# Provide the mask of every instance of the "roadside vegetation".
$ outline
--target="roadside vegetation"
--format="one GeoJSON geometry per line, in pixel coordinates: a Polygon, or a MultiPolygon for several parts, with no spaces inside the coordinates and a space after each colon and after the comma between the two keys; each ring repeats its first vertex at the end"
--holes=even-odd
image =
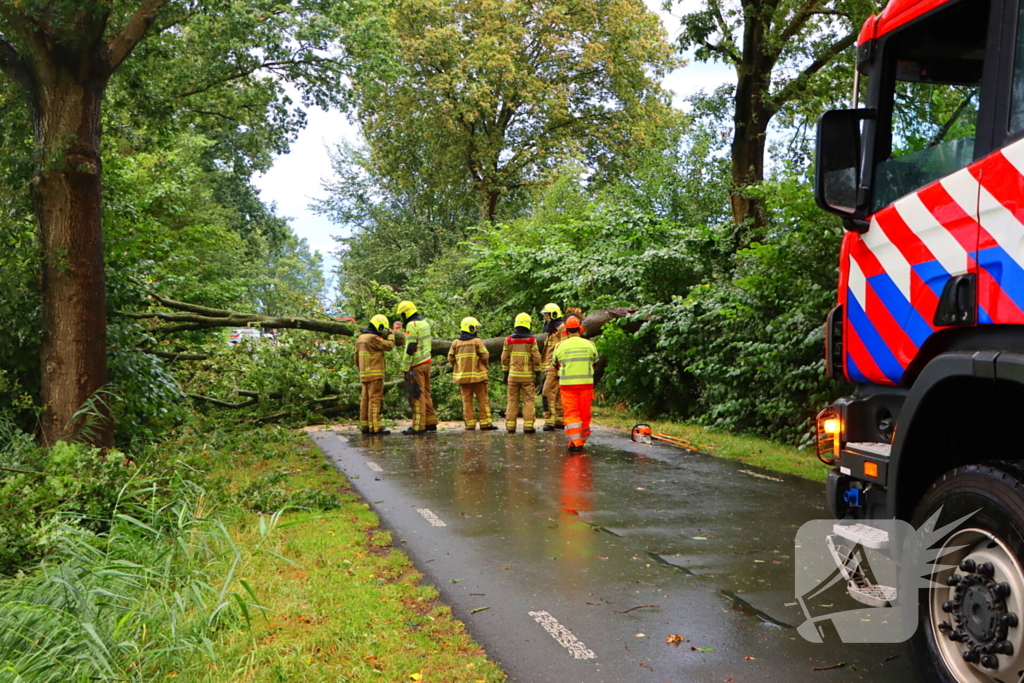
{"type": "Polygon", "coordinates": [[[86,446],[61,446],[58,452],[39,453],[24,439],[2,453],[5,468],[0,479],[8,511],[1,525],[6,538],[23,539],[21,544],[6,544],[0,595],[0,681],[130,680],[135,681],[347,681],[389,680],[502,681],[505,676],[485,656],[400,551],[374,515],[301,431],[271,427],[244,432],[200,422],[129,458],[116,451],[103,453],[86,446]],[[30,476],[8,470],[39,465],[40,455],[48,459],[42,471],[30,476]],[[106,472],[101,480],[87,475],[106,472]]]}

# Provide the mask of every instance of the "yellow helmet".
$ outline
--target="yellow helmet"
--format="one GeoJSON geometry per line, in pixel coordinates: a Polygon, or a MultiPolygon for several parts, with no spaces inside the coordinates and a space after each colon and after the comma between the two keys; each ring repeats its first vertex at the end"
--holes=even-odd
{"type": "Polygon", "coordinates": [[[377,314],[370,319],[370,326],[378,332],[378,333],[383,334],[387,331],[390,325],[387,317],[381,314],[377,314]]]}
{"type": "Polygon", "coordinates": [[[406,300],[401,302],[397,305],[397,314],[405,319],[417,313],[416,305],[411,301],[406,300]]]}
{"type": "Polygon", "coordinates": [[[465,317],[461,322],[461,330],[468,333],[472,334],[476,332],[480,324],[478,320],[473,317],[465,317]]]}
{"type": "Polygon", "coordinates": [[[562,313],[560,308],[557,304],[553,303],[547,303],[541,310],[542,313],[550,313],[554,319],[562,318],[562,313]]]}
{"type": "Polygon", "coordinates": [[[514,326],[519,327],[524,327],[528,329],[530,328],[532,323],[532,319],[529,314],[524,312],[517,315],[514,322],[514,326]]]}

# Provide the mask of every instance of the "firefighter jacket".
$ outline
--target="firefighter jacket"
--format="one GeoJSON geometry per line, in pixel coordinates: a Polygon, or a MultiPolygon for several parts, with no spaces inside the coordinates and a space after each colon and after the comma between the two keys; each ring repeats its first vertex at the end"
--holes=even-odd
{"type": "Polygon", "coordinates": [[[516,327],[511,336],[507,337],[504,343],[501,358],[502,370],[508,373],[508,382],[513,383],[532,383],[534,373],[540,371],[542,361],[536,340],[525,328],[516,327]]]}
{"type": "Polygon", "coordinates": [[[432,340],[430,324],[416,313],[407,320],[405,327],[405,340],[406,348],[402,358],[401,365],[403,372],[408,372],[412,367],[431,362],[431,350],[432,340]]]}
{"type": "Polygon", "coordinates": [[[385,360],[384,353],[392,350],[395,345],[393,334],[389,334],[388,340],[383,338],[374,330],[365,330],[356,340],[355,360],[361,382],[368,382],[376,380],[383,380],[385,376],[385,360]]]}
{"type": "Polygon", "coordinates": [[[453,341],[448,356],[448,361],[453,367],[453,381],[458,384],[471,384],[488,380],[488,373],[489,353],[484,344],[475,334],[463,333],[460,337],[453,341]]]}
{"type": "Polygon", "coordinates": [[[549,321],[545,326],[545,330],[548,336],[545,345],[542,358],[542,365],[544,370],[549,369],[552,365],[553,353],[559,342],[567,336],[564,325],[563,319],[549,321]]]}
{"type": "Polygon", "coordinates": [[[597,359],[598,354],[594,343],[577,335],[571,335],[561,341],[553,353],[553,362],[558,369],[560,386],[584,385],[592,385],[594,381],[594,371],[593,366],[597,359]]]}

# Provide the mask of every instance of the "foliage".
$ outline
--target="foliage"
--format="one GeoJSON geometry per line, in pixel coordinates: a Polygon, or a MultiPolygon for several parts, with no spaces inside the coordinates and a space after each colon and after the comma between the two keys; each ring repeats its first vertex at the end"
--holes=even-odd
{"type": "MultiPolygon", "coordinates": [[[[188,364],[176,373],[187,392],[233,402],[243,401],[235,392],[241,390],[257,393],[261,397],[255,408],[256,416],[287,413],[292,420],[316,420],[315,399],[338,395],[341,403],[358,405],[360,392],[357,373],[353,364],[354,338],[336,337],[300,330],[281,330],[275,340],[243,341],[230,347],[222,337],[206,344],[211,356],[209,360],[188,364]]],[[[251,420],[253,414],[248,411],[238,414],[241,419],[251,420]]]]}
{"type": "Polygon", "coordinates": [[[655,82],[675,64],[658,18],[637,0],[591,0],[573,5],[554,0],[538,2],[479,0],[404,0],[391,7],[389,44],[398,66],[387,74],[367,73],[355,76],[353,86],[362,131],[378,174],[406,188],[425,184],[434,189],[469,182],[475,190],[480,222],[492,221],[498,213],[498,204],[567,161],[579,157],[601,174],[616,174],[628,165],[628,151],[657,145],[663,128],[674,118],[665,93],[655,82]]]}
{"type": "Polygon", "coordinates": [[[60,682],[76,680],[152,681],[174,674],[193,660],[212,660],[211,638],[226,624],[236,623],[248,617],[250,596],[245,583],[240,584],[231,577],[220,585],[211,571],[233,544],[223,529],[199,517],[192,501],[180,500],[156,507],[146,506],[145,491],[134,492],[101,542],[73,526],[60,526],[61,550],[32,575],[15,580],[0,580],[0,644],[3,666],[2,681],[60,682]]]}
{"type": "Polygon", "coordinates": [[[299,508],[315,510],[332,510],[339,507],[340,502],[337,494],[315,489],[296,489],[285,484],[291,474],[286,470],[279,470],[269,472],[255,479],[238,494],[239,504],[248,510],[270,514],[290,508],[299,508]]]}
{"type": "Polygon", "coordinates": [[[835,220],[822,214],[805,195],[800,178],[788,178],[767,185],[763,195],[777,221],[772,239],[737,253],[734,278],[706,281],[672,302],[644,306],[634,317],[645,322],[636,335],[610,334],[597,342],[610,359],[606,378],[608,394],[654,414],[668,412],[723,429],[759,434],[790,443],[803,443],[815,411],[841,390],[822,373],[823,318],[835,302],[836,261],[842,230],[835,220]]]}
{"type": "Polygon", "coordinates": [[[116,451],[103,452],[85,445],[62,442],[47,450],[38,450],[28,444],[28,439],[8,423],[0,426],[5,441],[13,436],[7,447],[0,451],[2,466],[16,471],[0,470],[0,496],[5,502],[5,513],[0,522],[0,574],[9,574],[51,551],[66,524],[61,522],[61,514],[74,515],[72,524],[93,532],[104,530],[109,523],[123,486],[137,474],[137,467],[126,463],[124,455],[116,451]]]}
{"type": "Polygon", "coordinates": [[[405,287],[414,275],[452,249],[466,234],[467,226],[472,225],[478,215],[469,182],[457,181],[430,184],[426,182],[407,183],[381,174],[372,161],[368,150],[342,143],[331,154],[334,177],[323,182],[323,189],[329,194],[326,199],[315,202],[314,209],[348,231],[348,236],[339,238],[339,277],[348,284],[373,281],[399,288],[405,287]]]}

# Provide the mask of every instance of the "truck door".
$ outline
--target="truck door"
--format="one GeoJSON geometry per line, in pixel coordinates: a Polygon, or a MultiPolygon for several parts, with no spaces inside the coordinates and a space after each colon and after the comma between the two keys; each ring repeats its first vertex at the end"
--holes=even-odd
{"type": "Polygon", "coordinates": [[[999,22],[990,21],[991,1],[959,0],[893,29],[878,39],[877,68],[873,70],[868,99],[878,111],[876,120],[868,123],[870,147],[866,160],[872,170],[872,214],[867,231],[849,238],[847,314],[851,331],[846,370],[853,381],[899,385],[924,344],[941,328],[973,324],[976,320],[976,288],[979,227],[977,169],[970,166],[992,147],[986,124],[994,91],[995,66],[988,63],[987,51],[998,39],[999,22]]]}
{"type": "Polygon", "coordinates": [[[1007,7],[1001,43],[1011,48],[1000,51],[999,82],[1009,87],[1000,88],[996,100],[993,132],[995,147],[1002,147],[971,168],[979,186],[979,229],[976,260],[978,265],[977,288],[978,324],[1024,324],[1024,139],[1024,36],[1024,1],[1018,6],[1007,7]]]}

